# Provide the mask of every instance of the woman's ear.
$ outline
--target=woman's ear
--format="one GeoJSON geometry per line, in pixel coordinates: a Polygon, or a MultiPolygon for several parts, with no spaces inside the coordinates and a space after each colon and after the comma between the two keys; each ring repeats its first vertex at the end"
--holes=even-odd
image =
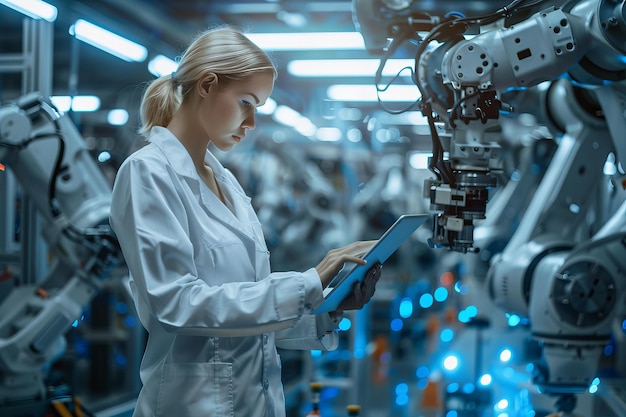
{"type": "Polygon", "coordinates": [[[218,78],[216,74],[212,72],[206,74],[199,80],[198,84],[199,93],[201,97],[208,95],[210,88],[218,83],[218,78]]]}

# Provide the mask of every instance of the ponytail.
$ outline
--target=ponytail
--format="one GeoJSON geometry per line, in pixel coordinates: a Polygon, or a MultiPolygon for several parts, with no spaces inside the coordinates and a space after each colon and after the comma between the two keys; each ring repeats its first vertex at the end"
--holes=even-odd
{"type": "Polygon", "coordinates": [[[139,133],[147,138],[152,127],[157,126],[167,126],[170,122],[181,101],[178,85],[173,73],[172,76],[168,75],[162,76],[150,83],[144,93],[140,109],[141,122],[142,122],[139,133]]]}

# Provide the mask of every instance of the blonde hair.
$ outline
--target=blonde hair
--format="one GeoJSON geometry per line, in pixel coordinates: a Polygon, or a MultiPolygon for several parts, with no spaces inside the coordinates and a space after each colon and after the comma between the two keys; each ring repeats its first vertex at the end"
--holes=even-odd
{"type": "Polygon", "coordinates": [[[265,71],[271,71],[276,79],[277,75],[276,68],[270,57],[261,49],[244,35],[242,31],[230,26],[220,26],[201,33],[189,46],[180,59],[176,72],[171,75],[164,75],[151,82],[144,92],[140,108],[141,124],[139,133],[147,137],[152,127],[157,126],[167,126],[181,103],[183,98],[203,76],[211,72],[215,73],[221,81],[226,84],[231,81],[240,80],[254,73],[265,71]]]}

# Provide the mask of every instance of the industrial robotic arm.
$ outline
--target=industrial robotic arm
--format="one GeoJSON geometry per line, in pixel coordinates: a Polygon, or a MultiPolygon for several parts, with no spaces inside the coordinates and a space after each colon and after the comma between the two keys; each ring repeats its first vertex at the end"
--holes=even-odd
{"type": "Polygon", "coordinates": [[[596,376],[599,357],[610,338],[611,328],[623,298],[626,266],[626,217],[624,204],[612,212],[606,208],[608,200],[624,201],[624,193],[618,184],[611,184],[602,170],[610,154],[620,163],[626,155],[624,110],[626,101],[626,8],[624,0],[549,1],[517,0],[491,14],[475,18],[447,15],[425,35],[415,32],[411,34],[417,45],[414,80],[422,94],[419,104],[431,127],[434,151],[430,167],[437,177],[425,184],[425,193],[435,211],[432,245],[463,253],[477,251],[474,245],[474,226],[486,218],[489,196],[502,170],[500,112],[514,112],[516,107],[504,101],[510,89],[542,95],[544,101],[534,112],[548,119],[561,136],[551,163],[520,224],[502,252],[493,259],[489,274],[491,296],[500,307],[530,317],[532,335],[543,348],[543,363],[537,365],[533,381],[541,392],[560,396],[559,411],[571,412],[575,406],[573,394],[585,391],[596,376]]]}
{"type": "Polygon", "coordinates": [[[512,88],[529,88],[549,80],[554,80],[567,73],[578,82],[601,84],[623,78],[625,45],[619,43],[619,35],[626,37],[622,2],[593,0],[576,3],[570,7],[544,9],[519,22],[514,22],[513,10],[521,11],[525,4],[541,5],[545,2],[517,1],[493,15],[478,19],[458,18],[438,25],[423,39],[417,52],[415,81],[422,93],[421,104],[423,112],[432,122],[443,122],[447,130],[441,135],[433,128],[434,155],[430,166],[437,178],[424,186],[433,207],[439,213],[434,221],[433,244],[462,252],[475,251],[473,244],[474,221],[484,219],[490,189],[497,185],[497,174],[501,171],[499,114],[501,110],[514,111],[512,107],[502,102],[503,91],[512,88]],[[482,32],[466,40],[464,33],[478,24],[482,32]],[[429,49],[430,41],[439,41],[440,45],[429,49]]]}
{"type": "Polygon", "coordinates": [[[34,285],[16,285],[0,304],[0,414],[9,416],[44,415],[33,411],[34,403],[45,408],[47,400],[45,380],[47,367],[64,352],[66,344],[64,335],[82,315],[84,309],[100,289],[103,281],[122,260],[117,242],[108,225],[111,190],[101,171],[89,154],[82,138],[70,119],[37,93],[32,93],[0,106],[0,160],[13,171],[25,195],[32,199],[42,219],[43,236],[54,258],[47,277],[27,277],[34,285]]]}

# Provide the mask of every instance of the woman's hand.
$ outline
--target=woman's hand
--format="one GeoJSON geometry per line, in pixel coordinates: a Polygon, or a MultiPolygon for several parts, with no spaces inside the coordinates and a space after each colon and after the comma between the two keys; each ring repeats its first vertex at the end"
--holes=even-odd
{"type": "Polygon", "coordinates": [[[341,248],[334,249],[330,250],[315,268],[317,271],[322,283],[322,288],[326,288],[331,281],[339,272],[347,262],[352,262],[361,265],[365,264],[366,262],[362,257],[377,241],[357,241],[341,248]]]}
{"type": "Polygon", "coordinates": [[[375,293],[376,285],[381,276],[382,264],[378,263],[370,268],[367,273],[363,282],[357,281],[354,285],[352,294],[346,297],[337,308],[338,311],[353,310],[358,310],[368,303],[375,293]]]}

